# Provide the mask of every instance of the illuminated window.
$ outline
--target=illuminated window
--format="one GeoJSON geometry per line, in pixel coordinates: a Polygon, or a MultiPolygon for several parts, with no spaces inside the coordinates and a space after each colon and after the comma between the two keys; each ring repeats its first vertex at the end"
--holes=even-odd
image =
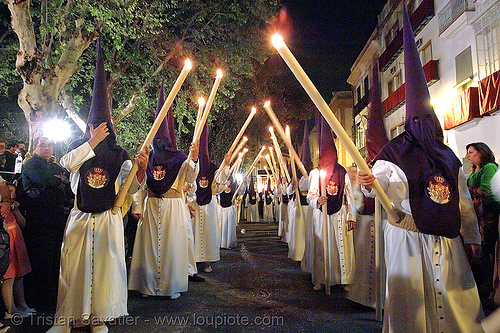
{"type": "Polygon", "coordinates": [[[390,134],[390,139],[392,139],[397,136],[403,132],[404,132],[404,122],[396,126],[392,128],[391,127],[390,134]]]}
{"type": "Polygon", "coordinates": [[[395,75],[390,78],[388,82],[388,95],[392,94],[393,92],[399,88],[402,84],[402,78],[401,71],[399,71],[395,73],[395,75]]]}
{"type": "Polygon", "coordinates": [[[476,41],[479,73],[480,79],[490,75],[500,69],[500,40],[499,42],[500,34],[499,22],[500,18],[500,4],[497,3],[478,20],[474,23],[474,28],[476,35],[476,41]]]}
{"type": "Polygon", "coordinates": [[[427,64],[431,59],[432,61],[432,50],[431,41],[430,41],[424,45],[419,51],[419,53],[422,65],[423,65],[427,64]]]}

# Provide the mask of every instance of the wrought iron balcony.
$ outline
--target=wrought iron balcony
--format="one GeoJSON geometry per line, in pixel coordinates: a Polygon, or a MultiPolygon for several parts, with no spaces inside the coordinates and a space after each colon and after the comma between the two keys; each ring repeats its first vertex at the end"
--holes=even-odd
{"type": "Polygon", "coordinates": [[[467,11],[474,11],[474,0],[452,0],[448,2],[438,14],[439,32],[440,35],[460,17],[464,13],[467,11]]]}

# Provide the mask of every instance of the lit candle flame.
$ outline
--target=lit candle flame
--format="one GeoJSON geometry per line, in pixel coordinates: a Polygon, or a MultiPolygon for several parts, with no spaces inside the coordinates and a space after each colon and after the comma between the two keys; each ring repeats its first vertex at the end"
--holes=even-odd
{"type": "Polygon", "coordinates": [[[216,71],[217,75],[215,76],[219,77],[223,77],[223,74],[221,69],[217,69],[217,73],[216,71]]]}
{"type": "Polygon", "coordinates": [[[264,104],[264,107],[268,107],[270,105],[270,101],[266,101],[264,104]]]}
{"type": "Polygon", "coordinates": [[[283,46],[285,44],[283,39],[281,35],[277,33],[272,36],[272,42],[274,47],[277,48],[283,46]]]}
{"type": "Polygon", "coordinates": [[[189,58],[185,60],[184,68],[189,69],[189,70],[192,69],[192,63],[189,58]]]}
{"type": "Polygon", "coordinates": [[[244,135],[242,139],[245,141],[248,141],[248,138],[245,136],[244,135]]]}
{"type": "Polygon", "coordinates": [[[206,101],[205,101],[204,97],[200,97],[198,100],[198,104],[201,106],[202,106],[204,105],[206,101]]]}
{"type": "Polygon", "coordinates": [[[256,108],[254,107],[251,108],[251,113],[254,114],[257,112],[256,108]]]}

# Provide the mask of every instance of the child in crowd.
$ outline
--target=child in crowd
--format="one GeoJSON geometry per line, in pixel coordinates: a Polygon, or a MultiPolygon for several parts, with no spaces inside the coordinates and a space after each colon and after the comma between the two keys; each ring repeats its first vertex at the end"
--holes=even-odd
{"type": "Polygon", "coordinates": [[[4,183],[0,183],[0,211],[1,215],[4,219],[4,226],[8,231],[10,238],[10,264],[4,276],[4,280],[2,286],[2,295],[7,311],[3,319],[10,319],[14,314],[18,313],[25,317],[30,315],[36,311],[28,307],[25,301],[24,295],[23,276],[31,271],[31,268],[23,236],[20,227],[25,227],[25,220],[19,211],[19,203],[15,201],[15,193],[16,189],[15,185],[4,183]]]}

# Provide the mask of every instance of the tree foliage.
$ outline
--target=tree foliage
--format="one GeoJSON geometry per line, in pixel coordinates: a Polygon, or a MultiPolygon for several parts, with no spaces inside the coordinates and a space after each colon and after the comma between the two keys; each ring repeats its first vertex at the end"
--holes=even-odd
{"type": "Polygon", "coordinates": [[[196,101],[202,93],[206,98],[210,92],[217,68],[224,70],[224,77],[213,105],[210,120],[215,124],[212,133],[212,146],[216,146],[219,155],[225,151],[243,123],[250,109],[247,104],[260,102],[251,100],[258,97],[260,86],[255,74],[260,71],[271,52],[268,27],[279,8],[278,0],[185,0],[181,1],[107,0],[100,1],[76,0],[4,0],[11,14],[12,26],[6,28],[2,43],[0,78],[7,85],[20,87],[18,102],[30,126],[30,135],[35,135],[41,122],[50,117],[66,117],[66,109],[73,109],[85,120],[89,109],[95,64],[95,49],[91,45],[99,38],[104,52],[106,70],[108,74],[108,90],[119,140],[128,150],[135,150],[153,122],[157,95],[161,80],[165,79],[165,91],[169,91],[180,71],[185,58],[190,57],[195,65],[175,100],[174,112],[181,146],[185,149],[190,140],[197,109],[196,101]]]}

